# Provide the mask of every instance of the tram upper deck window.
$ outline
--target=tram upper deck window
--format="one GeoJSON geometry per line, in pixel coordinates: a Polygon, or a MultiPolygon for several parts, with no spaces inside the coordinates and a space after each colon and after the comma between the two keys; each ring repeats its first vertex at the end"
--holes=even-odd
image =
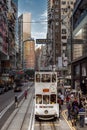
{"type": "Polygon", "coordinates": [[[42,95],[38,94],[36,96],[36,104],[42,104],[42,95]]]}
{"type": "Polygon", "coordinates": [[[40,74],[36,74],[36,82],[40,82],[40,74]]]}
{"type": "Polygon", "coordinates": [[[52,82],[56,82],[56,74],[52,74],[52,82]]]}
{"type": "Polygon", "coordinates": [[[42,76],[41,81],[44,82],[51,82],[51,75],[49,74],[42,74],[42,76]]]}

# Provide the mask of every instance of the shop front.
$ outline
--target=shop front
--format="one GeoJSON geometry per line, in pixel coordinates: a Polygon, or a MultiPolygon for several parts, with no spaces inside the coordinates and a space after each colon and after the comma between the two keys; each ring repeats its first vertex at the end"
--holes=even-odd
{"type": "Polygon", "coordinates": [[[72,74],[72,84],[73,86],[71,87],[78,91],[80,91],[81,90],[83,94],[87,94],[87,57],[86,57],[84,58],[83,58],[79,60],[72,63],[72,71],[73,69],[72,74]]]}

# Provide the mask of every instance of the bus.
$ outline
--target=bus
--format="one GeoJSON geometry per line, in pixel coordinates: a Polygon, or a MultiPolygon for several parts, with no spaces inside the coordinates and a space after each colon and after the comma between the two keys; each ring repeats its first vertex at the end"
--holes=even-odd
{"type": "Polygon", "coordinates": [[[46,120],[53,119],[59,119],[59,104],[57,102],[57,73],[55,72],[50,72],[44,71],[46,72],[35,72],[35,118],[38,119],[46,120]]]}

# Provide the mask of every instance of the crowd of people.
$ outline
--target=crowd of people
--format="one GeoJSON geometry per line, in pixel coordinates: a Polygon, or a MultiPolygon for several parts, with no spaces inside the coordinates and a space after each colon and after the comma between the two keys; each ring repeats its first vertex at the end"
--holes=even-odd
{"type": "Polygon", "coordinates": [[[77,125],[77,121],[79,123],[80,127],[84,127],[85,121],[85,119],[87,115],[87,97],[77,97],[77,96],[73,94],[65,95],[65,96],[61,93],[60,92],[58,96],[58,100],[60,111],[61,113],[61,107],[62,109],[61,105],[62,107],[64,100],[66,102],[67,112],[68,110],[68,115],[67,119],[70,120],[71,120],[72,125],[77,125]]]}
{"type": "Polygon", "coordinates": [[[67,97],[66,98],[67,105],[68,115],[68,119],[71,119],[72,123],[72,125],[76,125],[77,121],[79,121],[80,127],[84,127],[85,122],[85,118],[87,106],[87,98],[85,97],[80,97],[79,100],[77,96],[76,98],[74,95],[69,96],[71,97],[67,97]],[[68,102],[67,99],[67,98],[68,98],[68,102]]]}

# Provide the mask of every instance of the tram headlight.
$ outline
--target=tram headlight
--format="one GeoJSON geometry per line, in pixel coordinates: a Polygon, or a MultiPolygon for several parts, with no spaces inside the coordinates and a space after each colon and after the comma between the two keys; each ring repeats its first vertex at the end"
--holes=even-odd
{"type": "Polygon", "coordinates": [[[39,115],[38,111],[37,113],[36,111],[36,115],[39,115]]]}

